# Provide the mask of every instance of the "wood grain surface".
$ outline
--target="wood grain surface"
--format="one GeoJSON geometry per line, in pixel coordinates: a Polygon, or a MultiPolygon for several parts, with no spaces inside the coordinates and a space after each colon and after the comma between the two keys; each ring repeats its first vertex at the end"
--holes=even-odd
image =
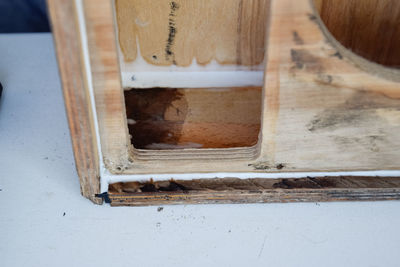
{"type": "Polygon", "coordinates": [[[64,97],[73,147],[76,168],[80,179],[81,193],[92,201],[97,204],[101,204],[102,200],[94,196],[100,192],[99,161],[96,140],[96,136],[93,123],[93,118],[87,84],[87,77],[84,70],[84,64],[81,57],[82,53],[82,48],[80,44],[80,34],[78,30],[76,9],[73,1],[67,0],[48,0],[48,6],[52,24],[52,30],[54,38],[63,90],[64,97]]]}
{"type": "Polygon", "coordinates": [[[139,53],[150,64],[164,66],[174,65],[183,66],[191,65],[194,59],[198,64],[205,65],[214,60],[221,64],[246,65],[257,65],[263,62],[264,58],[266,28],[269,0],[199,0],[193,1],[177,0],[173,1],[167,0],[115,0],[118,35],[120,47],[123,53],[123,60],[130,62],[135,60],[139,53]]]}
{"type": "Polygon", "coordinates": [[[125,92],[125,98],[129,130],[134,147],[140,149],[161,149],[206,148],[250,147],[257,144],[260,129],[261,119],[262,87],[246,87],[244,88],[191,88],[171,89],[173,88],[134,89],[125,92]]]}
{"type": "Polygon", "coordinates": [[[135,182],[110,184],[108,194],[103,195],[112,206],[138,206],[184,204],[209,204],[236,203],[240,204],[247,203],[303,202],[351,201],[367,201],[400,200],[400,178],[392,177],[381,178],[367,177],[315,177],[317,178],[285,179],[248,179],[244,180],[231,178],[219,179],[200,179],[189,181],[168,181],[141,183],[135,182]]]}
{"type": "Polygon", "coordinates": [[[399,68],[400,64],[400,1],[396,0],[315,0],[318,9],[322,19],[334,37],[347,48],[367,59],[387,66],[399,68]]]}

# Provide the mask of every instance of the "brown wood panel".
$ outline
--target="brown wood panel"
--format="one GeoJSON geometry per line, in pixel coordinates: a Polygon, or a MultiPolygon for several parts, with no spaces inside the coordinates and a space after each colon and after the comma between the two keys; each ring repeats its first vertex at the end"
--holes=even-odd
{"type": "Polygon", "coordinates": [[[400,1],[396,0],[315,0],[317,8],[320,12],[321,17],[329,30],[336,39],[349,49],[365,58],[387,66],[399,68],[400,64],[400,1]]]}
{"type": "Polygon", "coordinates": [[[318,177],[317,178],[265,179],[247,179],[243,180],[234,178],[214,179],[199,179],[188,181],[183,180],[140,183],[136,182],[110,184],[108,193],[101,195],[113,206],[137,206],[183,204],[224,203],[263,203],[286,202],[315,202],[338,201],[367,201],[400,200],[400,177],[318,177]]]}
{"type": "Polygon", "coordinates": [[[97,204],[101,204],[102,200],[94,196],[100,191],[99,172],[99,161],[96,143],[96,137],[93,126],[93,119],[87,85],[87,78],[85,74],[81,55],[82,55],[74,1],[66,0],[48,0],[48,7],[52,24],[52,30],[54,38],[63,90],[66,109],[74,152],[75,162],[80,182],[82,194],[97,204]]]}
{"type": "Polygon", "coordinates": [[[133,89],[125,92],[125,98],[129,130],[132,137],[132,143],[136,149],[172,149],[195,148],[216,148],[249,147],[257,144],[260,129],[261,119],[262,87],[245,87],[243,88],[184,88],[178,89],[156,88],[143,90],[139,89],[133,89]]]}

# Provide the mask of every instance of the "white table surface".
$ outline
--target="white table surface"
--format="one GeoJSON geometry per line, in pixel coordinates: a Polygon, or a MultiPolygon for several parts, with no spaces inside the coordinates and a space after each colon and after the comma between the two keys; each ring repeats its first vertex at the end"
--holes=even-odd
{"type": "Polygon", "coordinates": [[[382,202],[304,203],[282,204],[165,206],[159,213],[157,207],[113,208],[107,205],[97,206],[80,196],[78,179],[75,168],[51,34],[25,34],[21,35],[0,35],[0,77],[4,90],[0,106],[0,266],[56,266],[222,266],[400,266],[400,201],[382,202]]]}

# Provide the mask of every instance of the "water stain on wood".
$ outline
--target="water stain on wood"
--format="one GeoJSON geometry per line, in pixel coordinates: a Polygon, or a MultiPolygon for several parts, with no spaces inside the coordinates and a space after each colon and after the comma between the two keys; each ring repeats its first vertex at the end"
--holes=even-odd
{"type": "Polygon", "coordinates": [[[297,45],[304,45],[304,41],[298,33],[297,31],[293,31],[292,33],[293,37],[293,42],[297,45]]]}
{"type": "Polygon", "coordinates": [[[257,144],[261,121],[261,101],[262,87],[245,87],[243,88],[181,88],[177,89],[167,88],[133,89],[125,92],[126,112],[129,131],[134,148],[139,149],[164,150],[192,148],[216,148],[249,147],[257,144]]]}
{"type": "Polygon", "coordinates": [[[291,49],[290,51],[291,55],[291,59],[294,64],[295,65],[291,68],[292,72],[297,69],[298,70],[305,70],[305,71],[313,73],[318,74],[324,73],[324,68],[322,64],[321,63],[319,58],[311,54],[310,52],[305,49],[291,49]]]}
{"type": "Polygon", "coordinates": [[[392,99],[382,94],[372,93],[362,91],[358,91],[353,94],[353,96],[342,104],[334,108],[326,109],[314,116],[314,117],[307,125],[308,130],[312,132],[327,130],[331,131],[339,128],[350,127],[356,127],[366,123],[371,123],[372,119],[376,123],[385,123],[381,117],[377,115],[377,110],[382,109],[391,109],[400,110],[399,100],[392,99]]]}
{"type": "Polygon", "coordinates": [[[182,99],[182,93],[175,89],[168,89],[152,88],[147,90],[138,89],[134,89],[125,92],[126,112],[128,120],[128,126],[129,132],[132,137],[131,141],[134,147],[139,149],[143,149],[154,143],[162,143],[177,144],[182,129],[182,125],[185,119],[187,110],[177,110],[180,116],[180,120],[173,122],[166,121],[165,115],[168,108],[172,106],[174,101],[182,99]]]}

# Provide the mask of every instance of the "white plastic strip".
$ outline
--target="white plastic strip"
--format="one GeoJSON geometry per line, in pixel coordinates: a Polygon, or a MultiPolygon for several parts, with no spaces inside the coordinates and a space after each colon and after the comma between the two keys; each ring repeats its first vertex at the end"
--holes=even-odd
{"type": "Polygon", "coordinates": [[[107,177],[106,170],[104,165],[102,152],[100,140],[100,135],[97,114],[94,93],[93,85],[93,81],[90,62],[89,51],[84,13],[83,5],[82,0],[75,0],[75,4],[78,17],[81,45],[83,52],[84,65],[87,79],[87,83],[93,117],[94,127],[96,135],[96,141],[98,153],[99,163],[100,186],[103,187],[102,185],[108,183],[102,181],[102,177],[107,177]]]}
{"type": "Polygon", "coordinates": [[[136,72],[130,73],[126,72],[122,72],[123,88],[147,88],[162,87],[185,88],[230,87],[261,86],[263,85],[263,71],[208,71],[186,72],[175,72],[171,71],[163,72],[136,72]]]}

